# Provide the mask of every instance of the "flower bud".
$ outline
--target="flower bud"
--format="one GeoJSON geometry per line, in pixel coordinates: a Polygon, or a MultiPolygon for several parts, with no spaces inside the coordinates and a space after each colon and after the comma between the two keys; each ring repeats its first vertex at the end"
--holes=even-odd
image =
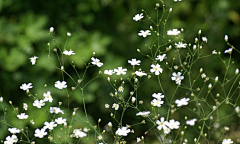
{"type": "Polygon", "coordinates": [[[134,103],[136,100],[136,98],[134,97],[131,98],[132,103],[134,103]]]}
{"type": "Polygon", "coordinates": [[[210,89],[212,88],[212,84],[210,83],[208,86],[209,90],[210,89]]]}
{"type": "Polygon", "coordinates": [[[202,67],[201,69],[200,67],[200,73],[204,72],[203,71],[202,67]]]}
{"type": "Polygon", "coordinates": [[[218,76],[216,77],[215,78],[215,82],[219,81],[218,80],[218,76]]]}
{"type": "Polygon", "coordinates": [[[227,43],[228,41],[228,36],[226,34],[224,38],[227,43]]]}
{"type": "Polygon", "coordinates": [[[0,101],[2,104],[3,100],[3,97],[0,97],[0,101]]]}
{"type": "Polygon", "coordinates": [[[153,28],[154,27],[150,26],[150,30],[153,30],[153,28]]]}
{"type": "Polygon", "coordinates": [[[51,34],[54,30],[54,28],[52,27],[50,27],[50,32],[51,34]]]}
{"type": "Polygon", "coordinates": [[[69,36],[71,36],[71,33],[69,32],[67,32],[67,36],[71,37],[69,36]]]}
{"type": "Polygon", "coordinates": [[[237,75],[239,73],[239,69],[236,69],[235,71],[235,75],[237,75]]]}
{"type": "Polygon", "coordinates": [[[169,10],[170,14],[172,12],[172,8],[170,8],[169,10]]]}
{"type": "Polygon", "coordinates": [[[75,116],[76,112],[75,114],[75,110],[72,114],[72,116],[75,116]]]}
{"type": "Polygon", "coordinates": [[[199,36],[201,34],[201,30],[199,30],[198,32],[199,36]]]}

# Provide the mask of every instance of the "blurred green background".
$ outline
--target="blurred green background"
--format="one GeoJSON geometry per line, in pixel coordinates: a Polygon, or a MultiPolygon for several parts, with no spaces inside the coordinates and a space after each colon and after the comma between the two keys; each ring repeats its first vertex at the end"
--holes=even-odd
{"type": "MultiPolygon", "coordinates": [[[[0,94],[4,99],[3,107],[8,109],[8,120],[11,125],[17,126],[16,116],[12,114],[12,109],[7,102],[11,100],[14,106],[22,110],[22,103],[28,103],[29,107],[29,112],[25,112],[31,116],[24,124],[30,127],[29,120],[34,119],[38,128],[43,127],[43,122],[47,120],[47,115],[43,111],[35,109],[32,105],[32,100],[19,87],[24,83],[33,83],[33,88],[30,93],[37,94],[40,99],[44,92],[51,91],[54,99],[53,103],[48,106],[57,106],[59,101],[63,102],[62,108],[67,112],[67,108],[68,102],[65,94],[53,87],[56,80],[62,80],[60,71],[54,68],[53,66],[60,68],[58,60],[53,50],[56,46],[48,33],[51,26],[55,28],[53,35],[62,50],[67,38],[66,33],[71,31],[72,35],[68,40],[66,49],[72,49],[77,55],[69,57],[65,56],[64,66],[66,71],[71,74],[76,81],[78,77],[69,62],[74,61],[77,71],[82,75],[85,69],[85,63],[89,63],[93,52],[96,52],[96,57],[100,59],[105,65],[99,70],[113,69],[119,66],[127,67],[130,72],[131,67],[126,61],[132,58],[142,59],[142,69],[149,73],[151,61],[137,52],[136,49],[140,49],[145,53],[149,54],[149,50],[144,45],[151,42],[155,39],[151,37],[143,38],[138,36],[138,31],[149,29],[149,25],[154,25],[149,21],[134,22],[132,18],[136,14],[141,13],[143,8],[155,21],[156,15],[155,4],[161,1],[155,0],[60,0],[43,0],[39,1],[25,0],[0,0],[0,94]],[[35,65],[32,67],[29,58],[35,55],[39,57],[35,65]],[[51,56],[49,59],[47,42],[51,43],[51,56]],[[48,66],[48,61],[52,65],[48,66]],[[38,119],[33,118],[38,115],[38,119]],[[45,89],[44,84],[48,85],[45,89]]],[[[229,48],[223,38],[226,33],[229,37],[229,42],[237,48],[239,47],[240,31],[240,3],[236,0],[184,0],[181,2],[174,3],[173,0],[167,0],[165,6],[174,8],[166,26],[166,31],[175,28],[179,29],[184,28],[184,32],[182,35],[187,42],[193,43],[199,29],[202,29],[202,36],[208,37],[208,43],[203,45],[203,53],[210,53],[214,50],[223,52],[224,50],[229,48]]],[[[101,126],[104,127],[111,119],[110,114],[104,107],[105,103],[114,104],[113,100],[109,95],[110,92],[114,92],[106,80],[107,76],[103,75],[88,86],[87,86],[84,92],[86,97],[87,109],[92,122],[96,122],[98,118],[102,118],[101,126]],[[105,79],[105,83],[101,82],[105,79]]],[[[219,76],[224,75],[224,68],[220,68],[223,64],[216,58],[203,60],[196,68],[196,72],[203,66],[206,73],[212,76],[219,76]],[[214,65],[208,65],[209,61],[214,62],[214,65]]],[[[149,83],[142,86],[140,91],[141,97],[146,103],[150,103],[152,92],[160,92],[155,76],[149,83]]],[[[70,113],[73,107],[79,107],[79,115],[84,117],[83,113],[82,98],[80,90],[76,90],[71,95],[69,101],[71,105],[70,113]]],[[[234,128],[233,135],[240,130],[238,123],[240,119],[236,118],[223,122],[229,127],[231,122],[234,128]]],[[[95,67],[91,67],[87,72],[84,82],[88,81],[93,77],[97,75],[99,68],[95,67]]],[[[136,111],[131,111],[125,115],[127,125],[130,120],[134,123],[140,122],[143,118],[132,119],[135,115],[136,111]]],[[[9,133],[6,125],[0,123],[0,139],[4,139],[9,133]]],[[[147,130],[146,127],[136,130],[132,140],[141,135],[147,130]]],[[[233,52],[233,58],[236,65],[231,71],[233,73],[239,62],[239,54],[233,52]]],[[[69,90],[73,83],[69,77],[65,75],[65,78],[69,85],[69,90]]],[[[170,89],[176,85],[172,82],[165,84],[165,87],[170,89]]],[[[81,128],[87,124],[75,122],[75,127],[81,128]]],[[[126,95],[133,89],[125,87],[126,95]]],[[[228,59],[229,55],[224,55],[222,59],[228,59]]],[[[170,77],[171,73],[163,75],[170,77]]],[[[114,77],[119,81],[119,77],[114,77]]],[[[0,118],[3,119],[2,113],[0,118]]],[[[150,140],[151,136],[146,140],[150,140]]],[[[34,133],[29,130],[29,133],[34,133]]]]}

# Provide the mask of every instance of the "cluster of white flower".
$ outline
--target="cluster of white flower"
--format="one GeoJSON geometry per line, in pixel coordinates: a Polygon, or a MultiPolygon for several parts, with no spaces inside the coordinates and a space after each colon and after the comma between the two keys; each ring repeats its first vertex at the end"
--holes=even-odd
{"type": "Polygon", "coordinates": [[[172,131],[170,130],[177,129],[178,129],[180,124],[180,122],[173,120],[175,119],[168,120],[170,121],[165,121],[165,119],[166,118],[162,117],[161,116],[160,121],[158,120],[155,122],[159,125],[157,126],[158,130],[162,130],[163,129],[165,134],[168,134],[172,131]]]}
{"type": "Polygon", "coordinates": [[[118,128],[118,129],[115,133],[119,136],[127,136],[130,131],[131,130],[126,127],[121,127],[123,128],[118,128]]]}
{"type": "Polygon", "coordinates": [[[162,93],[156,93],[158,94],[154,93],[153,92],[152,97],[156,98],[151,101],[151,105],[158,107],[162,107],[160,106],[165,102],[161,100],[163,99],[161,98],[164,98],[164,94],[163,96],[162,93]]]}

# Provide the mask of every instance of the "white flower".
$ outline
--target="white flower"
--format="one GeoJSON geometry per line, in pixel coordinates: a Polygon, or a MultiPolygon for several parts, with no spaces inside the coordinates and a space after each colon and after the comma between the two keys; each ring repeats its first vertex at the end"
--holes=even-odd
{"type": "Polygon", "coordinates": [[[87,136],[87,134],[82,131],[78,129],[74,129],[73,131],[75,138],[82,138],[87,136]]]}
{"type": "Polygon", "coordinates": [[[99,140],[101,140],[103,138],[102,135],[100,135],[96,138],[99,140]]]}
{"type": "Polygon", "coordinates": [[[216,50],[214,50],[213,49],[212,54],[217,54],[216,50]]]}
{"type": "Polygon", "coordinates": [[[68,56],[73,55],[75,55],[74,50],[73,52],[70,48],[69,52],[68,50],[64,50],[63,53],[64,54],[68,56]]]}
{"type": "Polygon", "coordinates": [[[60,113],[64,114],[63,110],[59,109],[61,108],[55,107],[50,107],[50,111],[49,109],[50,113],[60,114],[58,113],[60,113]]]}
{"type": "Polygon", "coordinates": [[[116,132],[117,135],[120,136],[127,136],[127,135],[130,131],[131,130],[126,128],[128,127],[123,127],[120,129],[119,127],[118,130],[116,132]]]}
{"type": "Polygon", "coordinates": [[[113,126],[111,122],[109,122],[108,125],[110,128],[113,126]]]}
{"type": "Polygon", "coordinates": [[[167,54],[162,54],[164,55],[158,55],[156,59],[155,57],[155,60],[159,60],[160,62],[167,58],[166,55],[167,54]]]}
{"type": "Polygon", "coordinates": [[[40,100],[35,100],[33,104],[33,106],[36,106],[34,107],[40,108],[45,105],[44,101],[42,100],[38,101],[40,100]]]}
{"type": "Polygon", "coordinates": [[[58,125],[54,123],[56,122],[45,122],[44,125],[46,125],[42,128],[52,130],[54,130],[52,129],[58,125]]]}
{"type": "Polygon", "coordinates": [[[239,73],[239,69],[236,69],[235,71],[235,75],[237,75],[239,73]]]}
{"type": "Polygon", "coordinates": [[[150,31],[148,30],[145,31],[141,30],[140,33],[138,33],[139,36],[143,36],[144,38],[148,36],[146,35],[151,35],[150,31]]]}
{"type": "Polygon", "coordinates": [[[115,73],[113,70],[106,70],[105,69],[104,74],[111,75],[115,73]]]}
{"type": "Polygon", "coordinates": [[[164,98],[164,94],[163,96],[162,93],[156,93],[158,94],[154,93],[153,92],[152,97],[153,97],[157,99],[158,100],[162,100],[160,99],[164,98]]]}
{"type": "Polygon", "coordinates": [[[53,100],[53,99],[51,95],[51,92],[49,90],[48,92],[43,94],[44,97],[43,101],[46,101],[44,102],[49,101],[51,104],[53,100]]]}
{"type": "Polygon", "coordinates": [[[240,111],[239,107],[238,105],[235,109],[236,113],[239,113],[240,111]]]}
{"type": "Polygon", "coordinates": [[[135,74],[140,77],[144,76],[148,75],[147,74],[141,71],[136,71],[135,74]]]}
{"type": "Polygon", "coordinates": [[[98,65],[96,66],[100,67],[104,64],[101,62],[100,61],[100,60],[96,58],[93,57],[91,58],[92,62],[90,62],[94,65],[98,65]]]}
{"type": "Polygon", "coordinates": [[[141,142],[141,140],[138,136],[137,139],[137,143],[141,142]]]}
{"type": "Polygon", "coordinates": [[[105,104],[105,108],[109,108],[110,105],[109,104],[105,104]]]}
{"type": "Polygon", "coordinates": [[[169,134],[171,131],[171,129],[167,128],[165,129],[164,130],[164,134],[169,134]]]}
{"type": "Polygon", "coordinates": [[[3,102],[3,97],[0,97],[0,102],[3,102]]]}
{"type": "Polygon", "coordinates": [[[27,119],[29,116],[24,113],[22,113],[16,116],[20,119],[27,119]]]}
{"type": "Polygon", "coordinates": [[[228,53],[231,54],[232,53],[232,49],[234,48],[230,48],[226,50],[225,49],[224,53],[228,53]]]}
{"type": "Polygon", "coordinates": [[[158,125],[157,129],[158,127],[158,130],[164,129],[167,129],[168,122],[163,120],[166,118],[162,117],[161,116],[160,121],[158,119],[156,122],[158,125]]]}
{"type": "Polygon", "coordinates": [[[143,14],[143,13],[139,14],[136,14],[133,18],[133,20],[138,21],[139,21],[144,17],[143,14]]]}
{"type": "Polygon", "coordinates": [[[127,70],[126,68],[122,69],[122,67],[118,67],[118,69],[114,69],[114,72],[118,75],[122,75],[120,74],[125,75],[127,70]]]}
{"type": "Polygon", "coordinates": [[[56,81],[54,86],[59,89],[62,89],[67,87],[67,86],[65,81],[59,82],[61,81],[56,81]]]}
{"type": "Polygon", "coordinates": [[[188,120],[187,119],[186,124],[192,126],[194,126],[196,121],[198,120],[196,118],[192,118],[194,119],[188,120]]]}
{"type": "Polygon", "coordinates": [[[23,109],[27,110],[28,108],[28,107],[27,103],[23,103],[23,109]]]}
{"type": "Polygon", "coordinates": [[[124,89],[123,86],[120,86],[118,89],[119,92],[123,92],[124,89]]]}
{"type": "Polygon", "coordinates": [[[175,102],[179,108],[180,107],[186,105],[188,105],[188,101],[191,99],[188,98],[183,98],[179,100],[177,99],[175,102]]]}
{"type": "Polygon", "coordinates": [[[66,125],[67,123],[66,124],[66,119],[64,118],[60,117],[57,119],[55,119],[55,122],[57,122],[57,124],[62,124],[66,125]]]}
{"type": "Polygon", "coordinates": [[[67,32],[67,36],[71,37],[69,36],[71,36],[71,33],[69,32],[67,32]]]}
{"type": "Polygon", "coordinates": [[[163,69],[161,68],[159,64],[154,65],[154,64],[151,65],[152,69],[150,69],[151,74],[152,73],[155,73],[155,75],[160,75],[158,74],[162,73],[163,69]]]}
{"type": "Polygon", "coordinates": [[[140,60],[132,59],[133,60],[128,60],[128,64],[129,62],[132,66],[139,65],[140,65],[141,61],[140,60]]]}
{"type": "Polygon", "coordinates": [[[234,142],[230,139],[224,139],[222,143],[223,144],[232,144],[234,142]]]}
{"type": "Polygon", "coordinates": [[[35,65],[36,61],[36,59],[39,57],[35,56],[30,58],[29,58],[31,63],[33,64],[31,65],[35,65]]]}
{"type": "Polygon", "coordinates": [[[54,28],[52,27],[50,27],[50,32],[51,34],[54,30],[54,28]]]}
{"type": "Polygon", "coordinates": [[[180,75],[183,73],[179,72],[177,73],[173,72],[172,75],[171,79],[174,81],[175,81],[177,82],[175,83],[180,85],[181,84],[181,80],[185,79],[183,78],[185,77],[180,75]],[[179,82],[180,80],[180,84],[179,82]]]}
{"type": "Polygon", "coordinates": [[[180,122],[176,121],[173,119],[171,121],[170,119],[167,126],[171,129],[178,129],[179,128],[180,122]]]}
{"type": "Polygon", "coordinates": [[[8,131],[13,134],[20,133],[20,130],[16,128],[8,128],[8,131]]]}
{"type": "Polygon", "coordinates": [[[202,73],[201,76],[203,79],[206,78],[206,74],[204,73],[202,73]]]}
{"type": "Polygon", "coordinates": [[[167,31],[167,35],[172,35],[176,36],[176,35],[180,34],[180,31],[176,30],[178,29],[175,29],[167,31]]]}
{"type": "Polygon", "coordinates": [[[118,110],[119,109],[119,105],[114,103],[112,107],[113,108],[116,110],[118,110]]]}
{"type": "Polygon", "coordinates": [[[131,98],[132,103],[134,103],[136,100],[136,98],[134,97],[131,98]]]}
{"type": "Polygon", "coordinates": [[[8,136],[6,137],[6,141],[4,141],[4,144],[10,144],[17,143],[18,139],[16,135],[11,135],[13,136],[8,136]]]}
{"type": "Polygon", "coordinates": [[[156,99],[153,99],[151,102],[152,105],[154,106],[161,107],[161,106],[164,102],[160,100],[156,99]]]}
{"type": "Polygon", "coordinates": [[[207,38],[206,37],[202,37],[202,40],[207,43],[207,38]]]}
{"type": "Polygon", "coordinates": [[[183,44],[182,42],[177,43],[179,44],[175,43],[175,44],[177,47],[178,48],[186,48],[187,44],[183,44]]]}
{"type": "Polygon", "coordinates": [[[135,115],[137,116],[148,117],[150,113],[150,111],[142,111],[144,112],[139,112],[135,115]]]}
{"type": "Polygon", "coordinates": [[[40,129],[36,129],[35,132],[34,136],[36,137],[43,138],[46,134],[47,136],[47,131],[46,133],[44,128],[43,127],[40,131],[40,129]]]}
{"type": "Polygon", "coordinates": [[[20,86],[20,90],[21,89],[25,91],[29,91],[30,88],[31,90],[32,86],[33,88],[32,83],[24,84],[26,83],[22,84],[22,86],[20,86]]]}

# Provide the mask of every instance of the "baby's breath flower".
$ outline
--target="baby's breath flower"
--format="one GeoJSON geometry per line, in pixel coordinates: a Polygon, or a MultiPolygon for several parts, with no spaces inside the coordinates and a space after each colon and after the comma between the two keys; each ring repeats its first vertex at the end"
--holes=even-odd
{"type": "Polygon", "coordinates": [[[71,33],[69,32],[67,32],[67,36],[71,37],[69,36],[71,36],[71,33]]]}
{"type": "Polygon", "coordinates": [[[180,32],[180,31],[176,29],[172,29],[174,30],[169,30],[167,31],[167,35],[171,35],[176,36],[181,33],[180,32]]]}
{"type": "Polygon", "coordinates": [[[24,113],[22,113],[16,116],[20,119],[27,119],[29,116],[24,113]]]}
{"type": "Polygon", "coordinates": [[[51,95],[51,92],[49,90],[48,92],[43,94],[45,103],[47,101],[49,101],[51,104],[53,100],[53,99],[51,95]]]}
{"type": "Polygon", "coordinates": [[[27,103],[23,103],[23,109],[27,110],[28,108],[28,107],[27,103]]]}
{"type": "Polygon", "coordinates": [[[148,36],[148,35],[152,35],[151,34],[149,30],[143,31],[145,30],[141,30],[138,34],[140,36],[144,37],[144,38],[148,36]]]}
{"type": "Polygon", "coordinates": [[[116,110],[118,110],[119,109],[119,105],[114,103],[112,107],[113,108],[116,110]]]}
{"type": "Polygon", "coordinates": [[[36,106],[34,107],[40,108],[45,105],[44,101],[42,100],[35,100],[33,104],[33,106],[36,106]]]}
{"type": "Polygon", "coordinates": [[[181,42],[177,43],[179,44],[175,43],[175,44],[177,47],[178,48],[186,48],[187,44],[185,44],[181,42]]]}
{"type": "Polygon", "coordinates": [[[141,71],[136,71],[135,74],[140,77],[144,76],[148,75],[147,74],[141,71]]]}
{"type": "Polygon", "coordinates": [[[169,10],[170,14],[172,12],[172,8],[170,8],[169,10]]]}
{"type": "Polygon", "coordinates": [[[82,138],[87,136],[87,134],[83,132],[79,129],[74,129],[73,131],[75,139],[76,138],[82,138]]]}
{"type": "Polygon", "coordinates": [[[108,126],[111,128],[113,126],[111,121],[110,123],[109,121],[108,126]]]}
{"type": "Polygon", "coordinates": [[[36,56],[32,56],[34,57],[29,58],[33,66],[34,64],[35,66],[36,60],[38,57],[36,56]]]}
{"type": "Polygon", "coordinates": [[[237,75],[239,73],[239,69],[236,69],[235,71],[235,75],[237,75]]]}
{"type": "Polygon", "coordinates": [[[164,55],[158,55],[156,59],[155,57],[155,60],[159,60],[160,62],[167,58],[166,55],[167,54],[162,54],[164,55]]]}
{"type": "Polygon", "coordinates": [[[232,144],[234,142],[230,139],[224,139],[222,142],[222,144],[232,144]]]}
{"type": "Polygon", "coordinates": [[[152,73],[155,73],[155,75],[160,75],[158,74],[162,73],[163,69],[161,68],[159,64],[154,65],[154,64],[151,65],[152,69],[150,69],[151,74],[152,73]]]}
{"type": "Polygon", "coordinates": [[[179,108],[180,107],[186,105],[188,105],[188,101],[191,99],[188,98],[183,98],[179,100],[177,99],[175,102],[179,108]]]}
{"type": "Polygon", "coordinates": [[[231,54],[233,49],[234,48],[230,48],[226,50],[225,49],[224,53],[228,53],[231,54]]]}
{"type": "Polygon", "coordinates": [[[20,90],[21,89],[25,91],[29,91],[30,88],[31,90],[32,86],[33,88],[32,83],[24,84],[26,83],[22,84],[22,86],[20,86],[20,90]]]}
{"type": "Polygon", "coordinates": [[[8,128],[8,131],[13,134],[21,133],[20,132],[20,130],[16,128],[8,128]]]}
{"type": "Polygon", "coordinates": [[[61,81],[56,81],[54,86],[59,89],[67,88],[66,82],[65,81],[59,82],[61,81]]]}
{"type": "Polygon", "coordinates": [[[132,103],[134,103],[136,100],[136,98],[134,97],[131,98],[132,103]]]}
{"type": "Polygon", "coordinates": [[[227,43],[228,39],[228,36],[226,35],[225,34],[224,39],[227,43]]]}
{"type": "Polygon", "coordinates": [[[54,28],[52,27],[50,27],[50,32],[51,34],[54,30],[54,28]]]}
{"type": "Polygon", "coordinates": [[[132,66],[139,65],[140,65],[141,61],[140,60],[132,59],[133,60],[128,60],[128,64],[129,62],[132,66]]]}
{"type": "Polygon", "coordinates": [[[120,136],[127,136],[130,131],[131,130],[126,127],[121,127],[123,128],[118,128],[118,130],[116,132],[117,135],[120,136]]]}
{"type": "Polygon", "coordinates": [[[101,62],[100,61],[100,60],[96,58],[93,57],[91,58],[92,62],[90,62],[94,65],[98,65],[96,66],[100,67],[104,64],[101,62]]]}
{"type": "Polygon", "coordinates": [[[0,97],[0,101],[2,104],[3,100],[3,97],[0,97]]]}
{"type": "Polygon", "coordinates": [[[199,30],[198,32],[199,36],[201,34],[201,30],[199,30]]]}
{"type": "Polygon", "coordinates": [[[213,49],[212,54],[217,54],[216,50],[214,50],[213,49]]]}
{"type": "Polygon", "coordinates": [[[122,67],[118,67],[118,69],[114,69],[114,72],[118,75],[122,75],[120,74],[125,75],[127,70],[126,68],[122,69],[122,67]]]}
{"type": "Polygon", "coordinates": [[[207,43],[207,38],[206,37],[202,37],[202,40],[207,43]]]}
{"type": "Polygon", "coordinates": [[[109,104],[105,104],[105,108],[109,108],[111,106],[109,104]]]}
{"type": "Polygon", "coordinates": [[[68,50],[64,50],[63,53],[63,54],[68,56],[73,55],[75,55],[74,50],[73,52],[70,48],[69,52],[68,50]]]}
{"type": "Polygon", "coordinates": [[[135,115],[137,116],[148,117],[150,113],[150,111],[142,111],[144,112],[139,112],[135,115]]]}
{"type": "Polygon", "coordinates": [[[139,21],[144,17],[143,14],[143,13],[139,14],[136,14],[133,18],[133,20],[138,21],[139,21]]]}

